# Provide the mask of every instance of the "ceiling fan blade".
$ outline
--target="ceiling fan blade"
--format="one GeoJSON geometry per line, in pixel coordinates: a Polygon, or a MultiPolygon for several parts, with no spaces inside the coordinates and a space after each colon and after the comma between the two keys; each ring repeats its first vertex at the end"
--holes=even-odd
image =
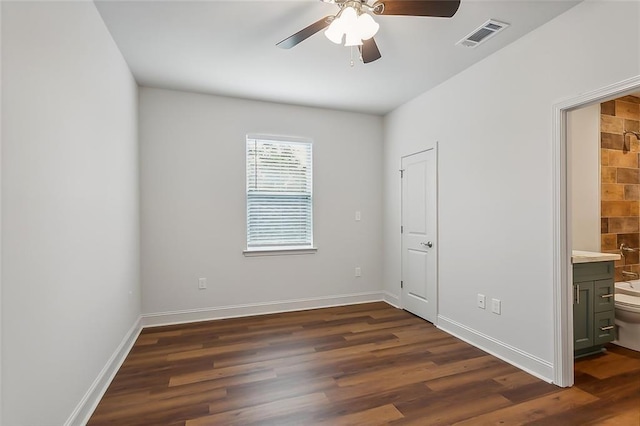
{"type": "Polygon", "coordinates": [[[375,15],[393,15],[416,16],[443,17],[452,17],[457,11],[460,5],[460,0],[378,0],[373,6],[375,15]]]}
{"type": "Polygon", "coordinates": [[[375,61],[381,58],[381,54],[378,48],[376,43],[373,38],[363,41],[363,45],[360,48],[360,52],[362,56],[363,63],[367,64],[368,63],[375,61]]]}
{"type": "Polygon", "coordinates": [[[334,17],[331,15],[326,17],[325,17],[301,30],[276,44],[278,46],[285,49],[288,49],[293,47],[320,31],[329,26],[334,17]]]}

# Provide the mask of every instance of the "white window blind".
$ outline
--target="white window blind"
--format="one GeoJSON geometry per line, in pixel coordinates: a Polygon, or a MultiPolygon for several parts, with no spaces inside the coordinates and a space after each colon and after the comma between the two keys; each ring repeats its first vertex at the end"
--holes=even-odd
{"type": "Polygon", "coordinates": [[[273,140],[247,137],[247,249],[295,247],[309,247],[313,246],[312,225],[312,147],[311,142],[273,140]]]}

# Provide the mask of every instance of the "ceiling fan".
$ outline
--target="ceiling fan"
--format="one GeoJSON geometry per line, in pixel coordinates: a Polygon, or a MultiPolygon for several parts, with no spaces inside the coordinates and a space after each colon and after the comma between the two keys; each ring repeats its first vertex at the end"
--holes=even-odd
{"type": "Polygon", "coordinates": [[[382,57],[373,36],[377,33],[379,26],[370,15],[383,16],[391,15],[400,16],[451,17],[457,12],[461,0],[377,0],[372,5],[368,5],[368,0],[320,0],[324,2],[337,5],[340,9],[336,14],[327,16],[310,25],[276,44],[280,48],[288,49],[293,47],[320,31],[326,29],[325,34],[333,43],[342,44],[344,39],[344,46],[358,46],[362,61],[366,64],[382,57]]]}

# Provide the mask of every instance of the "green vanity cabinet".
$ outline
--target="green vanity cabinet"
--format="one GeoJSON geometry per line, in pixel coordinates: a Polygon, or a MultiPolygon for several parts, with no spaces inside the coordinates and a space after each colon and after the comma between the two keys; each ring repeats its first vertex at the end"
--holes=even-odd
{"type": "Polygon", "coordinates": [[[574,356],[581,356],[601,351],[604,344],[615,339],[614,316],[614,262],[609,260],[604,262],[580,263],[573,265],[573,312],[574,334],[574,356]]]}

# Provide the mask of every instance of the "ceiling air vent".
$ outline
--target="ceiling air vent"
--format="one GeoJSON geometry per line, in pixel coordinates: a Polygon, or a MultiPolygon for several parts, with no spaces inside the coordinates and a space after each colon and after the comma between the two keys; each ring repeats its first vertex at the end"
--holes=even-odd
{"type": "Polygon", "coordinates": [[[509,24],[501,22],[494,20],[489,20],[481,26],[456,43],[456,45],[459,45],[473,48],[492,37],[496,34],[509,26],[509,24]]]}

